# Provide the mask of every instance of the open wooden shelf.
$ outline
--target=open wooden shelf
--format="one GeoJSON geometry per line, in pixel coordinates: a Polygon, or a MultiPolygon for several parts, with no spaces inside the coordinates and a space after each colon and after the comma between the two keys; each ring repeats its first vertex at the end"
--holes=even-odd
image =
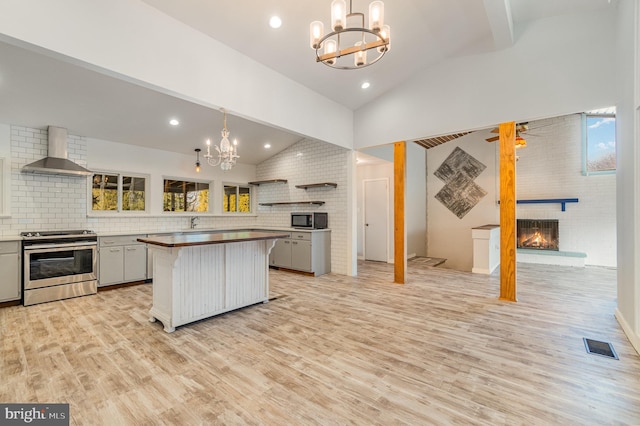
{"type": "Polygon", "coordinates": [[[304,184],[300,185],[296,185],[295,187],[301,189],[318,188],[331,187],[335,188],[337,187],[337,183],[325,182],[324,183],[304,184]]]}
{"type": "Polygon", "coordinates": [[[256,185],[258,186],[262,184],[282,183],[286,183],[289,182],[285,179],[272,179],[268,180],[265,180],[249,182],[247,183],[251,185],[256,185]]]}
{"type": "Polygon", "coordinates": [[[260,206],[265,206],[284,205],[322,205],[326,203],[323,201],[294,201],[292,202],[277,202],[263,203],[259,203],[260,206]]]}
{"type": "MultiPolygon", "coordinates": [[[[561,211],[566,211],[566,203],[578,203],[580,199],[576,198],[561,198],[557,199],[538,199],[520,200],[516,200],[516,204],[561,204],[561,211]]],[[[498,200],[498,204],[500,203],[498,200]]]]}

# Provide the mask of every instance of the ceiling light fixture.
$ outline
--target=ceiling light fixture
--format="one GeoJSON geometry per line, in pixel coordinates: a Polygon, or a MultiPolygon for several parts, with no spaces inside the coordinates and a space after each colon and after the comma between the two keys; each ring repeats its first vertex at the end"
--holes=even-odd
{"type": "Polygon", "coordinates": [[[200,148],[196,148],[195,151],[197,156],[196,158],[195,169],[197,173],[199,173],[201,169],[200,166],[199,154],[201,151],[201,149],[200,148]]]}
{"type": "Polygon", "coordinates": [[[310,46],[316,53],[316,62],[321,62],[331,67],[341,69],[356,69],[371,65],[381,59],[384,54],[390,50],[390,27],[384,24],[384,5],[382,1],[373,1],[369,6],[369,26],[365,29],[365,18],[363,13],[353,13],[352,8],[352,0],[350,0],[349,14],[346,13],[346,0],[334,0],[331,4],[331,32],[324,36],[324,24],[320,21],[315,21],[310,24],[310,46]],[[377,56],[371,61],[367,62],[367,52],[373,49],[377,52],[377,56]],[[347,19],[359,18],[359,26],[347,26],[347,19]],[[353,56],[353,63],[340,58],[353,56]],[[324,53],[320,53],[321,49],[324,49],[324,53]]]}
{"type": "Polygon", "coordinates": [[[168,122],[173,126],[175,126],[179,125],[179,121],[176,119],[172,119],[168,122]]]}
{"type": "Polygon", "coordinates": [[[265,150],[266,149],[267,149],[271,148],[271,144],[267,143],[264,145],[265,150]]]}
{"type": "Polygon", "coordinates": [[[280,17],[276,16],[272,16],[269,22],[271,27],[275,29],[280,28],[282,24],[282,21],[280,17]]]}
{"type": "Polygon", "coordinates": [[[368,82],[363,82],[361,86],[362,89],[366,89],[370,87],[370,83],[368,82]]]}
{"type": "Polygon", "coordinates": [[[217,158],[211,155],[211,140],[207,139],[206,143],[207,147],[207,152],[204,156],[208,163],[210,165],[215,167],[219,165],[223,171],[229,171],[236,163],[237,158],[240,158],[237,154],[237,140],[234,139],[233,144],[229,142],[228,138],[230,133],[227,129],[226,120],[226,110],[221,109],[224,115],[224,126],[221,132],[222,138],[220,146],[214,145],[214,147],[217,152],[217,158]]]}

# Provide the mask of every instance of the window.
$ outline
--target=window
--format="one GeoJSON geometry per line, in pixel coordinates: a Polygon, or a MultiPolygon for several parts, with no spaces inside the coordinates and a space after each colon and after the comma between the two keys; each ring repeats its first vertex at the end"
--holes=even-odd
{"type": "Polygon", "coordinates": [[[144,176],[136,176],[131,174],[107,173],[97,173],[92,175],[92,211],[112,211],[116,212],[125,211],[146,211],[146,198],[147,192],[146,187],[148,179],[144,176]]]}
{"type": "Polygon", "coordinates": [[[196,212],[205,213],[209,211],[209,183],[178,180],[164,179],[163,211],[168,212],[196,212]]]}
{"type": "Polygon", "coordinates": [[[584,156],[583,169],[584,174],[594,174],[606,172],[614,172],[616,169],[616,144],[615,121],[615,108],[608,108],[602,112],[584,113],[583,119],[584,156]]]}
{"type": "Polygon", "coordinates": [[[246,213],[251,213],[251,188],[247,186],[225,184],[223,194],[223,212],[246,213]]]}

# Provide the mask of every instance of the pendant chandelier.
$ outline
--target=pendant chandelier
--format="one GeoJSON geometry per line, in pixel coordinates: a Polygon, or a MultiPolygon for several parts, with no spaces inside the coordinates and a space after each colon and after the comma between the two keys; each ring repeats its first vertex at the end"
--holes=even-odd
{"type": "Polygon", "coordinates": [[[208,164],[214,167],[220,165],[222,171],[229,171],[236,163],[237,158],[240,158],[237,154],[237,140],[234,139],[233,144],[228,139],[230,133],[227,128],[226,121],[226,110],[221,109],[224,115],[224,124],[222,132],[221,130],[222,139],[219,146],[215,145],[213,146],[217,153],[217,156],[211,154],[211,140],[207,139],[206,143],[207,147],[207,153],[203,156],[206,160],[208,164]]]}
{"type": "Polygon", "coordinates": [[[369,26],[365,28],[365,17],[363,13],[353,13],[352,8],[352,0],[349,3],[349,14],[346,13],[346,0],[334,0],[331,4],[331,31],[324,36],[324,24],[320,21],[315,21],[310,24],[310,46],[316,53],[316,62],[321,62],[333,68],[344,69],[356,69],[371,65],[381,59],[384,54],[390,50],[390,27],[384,24],[384,5],[382,1],[373,1],[369,6],[369,26]],[[372,50],[377,55],[372,58],[367,59],[367,53],[372,50]],[[349,26],[347,20],[355,20],[354,26],[349,26]]]}

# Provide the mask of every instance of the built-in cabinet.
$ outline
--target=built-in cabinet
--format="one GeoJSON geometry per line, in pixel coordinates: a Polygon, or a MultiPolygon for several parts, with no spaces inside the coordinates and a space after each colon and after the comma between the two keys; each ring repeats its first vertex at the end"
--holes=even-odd
{"type": "Polygon", "coordinates": [[[100,287],[109,285],[146,280],[147,278],[147,249],[145,244],[137,241],[137,239],[146,235],[132,235],[130,236],[98,237],[99,252],[98,259],[99,268],[98,281],[100,287]]]}
{"type": "Polygon", "coordinates": [[[2,279],[0,279],[0,302],[6,302],[20,299],[21,283],[21,266],[20,241],[5,241],[0,243],[0,271],[2,271],[2,279]]]}
{"type": "Polygon", "coordinates": [[[278,239],[270,254],[269,263],[272,266],[312,273],[316,276],[328,273],[331,269],[330,244],[330,231],[326,231],[290,232],[288,238],[278,239]]]}

